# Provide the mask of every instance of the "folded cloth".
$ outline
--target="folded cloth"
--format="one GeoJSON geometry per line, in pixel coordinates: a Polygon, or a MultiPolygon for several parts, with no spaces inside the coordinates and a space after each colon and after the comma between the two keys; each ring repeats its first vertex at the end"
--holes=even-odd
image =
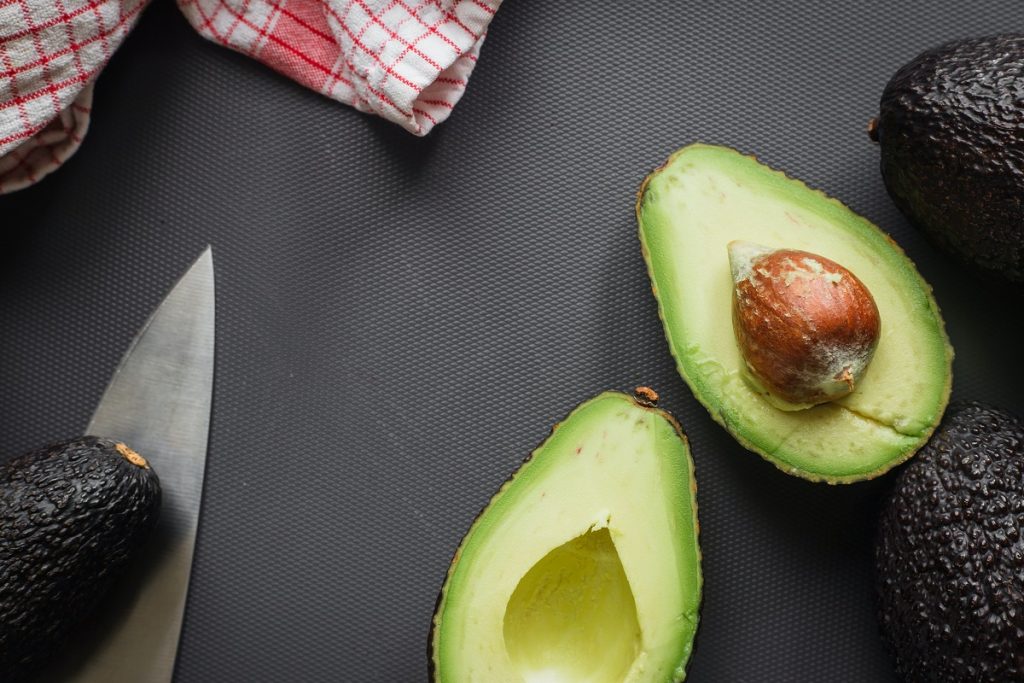
{"type": "Polygon", "coordinates": [[[32,184],[60,165],[76,151],[88,126],[93,80],[132,27],[146,4],[146,0],[0,0],[0,194],[32,184]]]}
{"type": "MultiPolygon", "coordinates": [[[[446,118],[462,95],[475,63],[488,26],[502,0],[177,0],[188,21],[205,37],[255,58],[296,81],[331,98],[395,122],[416,135],[424,135],[446,118]]],[[[77,150],[88,127],[94,79],[133,26],[148,0],[0,0],[0,194],[31,185],[58,167],[77,150]]]]}
{"type": "Polygon", "coordinates": [[[400,125],[416,135],[424,135],[447,116],[461,96],[477,58],[488,25],[501,0],[177,0],[186,17],[205,37],[254,57],[308,87],[365,112],[375,113],[400,125]]]}

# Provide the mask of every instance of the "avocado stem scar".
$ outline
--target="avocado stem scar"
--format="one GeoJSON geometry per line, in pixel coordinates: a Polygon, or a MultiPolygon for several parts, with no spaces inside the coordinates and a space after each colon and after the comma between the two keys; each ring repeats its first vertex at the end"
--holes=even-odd
{"type": "Polygon", "coordinates": [[[125,444],[119,441],[115,446],[116,450],[126,459],[133,464],[140,467],[148,469],[149,467],[148,463],[142,456],[125,444]]]}
{"type": "Polygon", "coordinates": [[[871,141],[877,143],[879,139],[878,130],[878,120],[876,116],[868,122],[867,127],[867,133],[871,141]]]}
{"type": "Polygon", "coordinates": [[[634,389],[634,399],[642,405],[655,408],[659,400],[659,396],[656,391],[649,387],[645,386],[639,386],[634,389]]]}

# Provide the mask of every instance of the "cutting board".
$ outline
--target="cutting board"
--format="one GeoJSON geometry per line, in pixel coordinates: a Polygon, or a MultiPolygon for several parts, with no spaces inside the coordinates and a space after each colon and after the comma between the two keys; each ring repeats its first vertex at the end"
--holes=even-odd
{"type": "Polygon", "coordinates": [[[909,226],[887,198],[865,129],[889,75],[920,51],[949,38],[1024,29],[1024,6],[1015,1],[713,2],[508,2],[496,15],[465,97],[449,120],[424,140],[309,92],[264,67],[196,36],[169,0],[156,0],[97,83],[93,125],[78,155],[40,185],[0,200],[0,451],[8,455],[81,430],[125,347],[169,286],[208,242],[217,260],[218,347],[214,411],[201,525],[176,680],[180,682],[425,681],[427,633],[434,601],[452,554],[473,518],[520,461],[575,404],[605,389],[656,388],[690,437],[696,468],[706,593],[689,682],[884,682],[893,678],[874,620],[871,554],[876,512],[893,476],[840,488],[787,477],[739,446],[707,416],[676,373],[660,327],[636,237],[633,201],[639,182],[675,148],[696,140],[735,146],[843,200],[894,236],[933,284],[956,349],[954,399],[984,399],[1024,414],[1024,366],[1006,321],[1021,305],[974,282],[909,226]]]}

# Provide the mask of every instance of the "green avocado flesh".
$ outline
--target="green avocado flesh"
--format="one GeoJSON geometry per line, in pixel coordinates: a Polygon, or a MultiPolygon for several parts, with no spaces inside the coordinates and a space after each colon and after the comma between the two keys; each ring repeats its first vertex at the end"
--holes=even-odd
{"type": "Polygon", "coordinates": [[[898,246],[879,229],[832,198],[728,148],[696,144],[680,150],[644,182],[637,201],[639,233],[666,335],[680,372],[700,402],[743,445],[792,475],[838,483],[874,477],[909,457],[924,444],[942,416],[950,393],[952,352],[930,288],[898,246]],[[732,317],[732,289],[727,246],[734,239],[811,252],[835,261],[855,274],[873,295],[881,317],[881,334],[875,355],[855,391],[842,399],[793,413],[775,408],[743,378],[743,361],[734,336],[732,317]]]}
{"type": "Polygon", "coordinates": [[[433,680],[440,683],[637,683],[683,681],[697,626],[701,594],[701,581],[693,468],[687,444],[676,422],[665,412],[620,393],[607,392],[583,404],[568,416],[491,500],[466,535],[453,560],[435,612],[431,641],[433,680]]]}

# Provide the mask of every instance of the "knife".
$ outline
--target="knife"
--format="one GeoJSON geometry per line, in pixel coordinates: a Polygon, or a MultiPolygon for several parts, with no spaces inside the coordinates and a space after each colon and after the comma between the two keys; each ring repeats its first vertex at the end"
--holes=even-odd
{"type": "Polygon", "coordinates": [[[100,610],[39,680],[84,683],[166,683],[172,679],[186,601],[200,509],[209,428],[214,362],[214,274],[211,248],[207,247],[158,307],[123,357],[90,421],[86,433],[126,442],[150,462],[160,479],[163,497],[159,520],[151,538],[103,602],[100,610]]]}

